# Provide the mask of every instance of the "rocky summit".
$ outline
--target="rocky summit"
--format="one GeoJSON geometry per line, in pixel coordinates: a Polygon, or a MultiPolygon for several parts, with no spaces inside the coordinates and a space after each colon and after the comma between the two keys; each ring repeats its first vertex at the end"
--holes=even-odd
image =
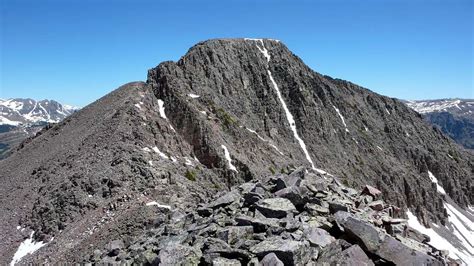
{"type": "Polygon", "coordinates": [[[322,75],[311,70],[280,41],[267,39],[219,39],[197,43],[178,62],[164,62],[149,71],[147,82],[132,82],[121,87],[23,143],[11,156],[0,162],[0,236],[0,264],[73,263],[114,263],[216,265],[262,264],[267,265],[339,264],[396,264],[405,265],[470,264],[473,259],[474,156],[456,144],[439,130],[426,124],[420,115],[398,100],[379,95],[349,82],[322,75]]]}

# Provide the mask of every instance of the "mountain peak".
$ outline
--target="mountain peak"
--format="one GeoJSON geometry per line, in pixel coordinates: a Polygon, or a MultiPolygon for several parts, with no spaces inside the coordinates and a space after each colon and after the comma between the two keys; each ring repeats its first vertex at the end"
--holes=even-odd
{"type": "MultiPolygon", "coordinates": [[[[447,203],[460,211],[474,203],[472,176],[472,156],[423,121],[417,113],[398,100],[379,95],[351,83],[330,79],[313,71],[280,42],[266,39],[214,39],[194,45],[178,62],[165,62],[148,71],[147,82],[126,84],[22,145],[12,156],[0,162],[0,167],[4,172],[0,194],[0,231],[13,236],[0,244],[0,250],[9,250],[0,255],[0,259],[13,257],[14,245],[24,238],[16,226],[34,231],[33,239],[49,243],[34,254],[35,259],[53,264],[62,260],[74,262],[94,259],[95,249],[106,246],[111,239],[161,233],[155,249],[149,249],[155,257],[170,254],[162,245],[180,229],[163,225],[162,214],[177,220],[172,225],[189,225],[197,230],[196,217],[188,211],[196,210],[214,223],[216,232],[235,222],[218,215],[212,208],[233,212],[220,207],[236,201],[234,192],[217,199],[210,209],[201,205],[206,199],[240,185],[239,190],[267,194],[285,188],[273,203],[309,199],[294,191],[301,185],[311,194],[314,213],[342,210],[358,212],[360,208],[387,210],[395,218],[411,218],[425,226],[437,224],[435,234],[446,235],[456,249],[469,253],[469,245],[440,224],[449,225],[453,218],[446,209],[447,203]],[[338,201],[331,196],[323,201],[317,195],[327,197],[331,189],[338,195],[341,184],[357,188],[366,187],[379,197],[383,197],[391,205],[385,205],[371,196],[357,202],[338,201]],[[250,182],[261,184],[254,188],[248,187],[250,182]]],[[[194,237],[178,238],[180,250],[197,249],[197,256],[212,256],[213,244],[223,240],[194,237]]],[[[327,220],[317,220],[304,214],[297,223],[285,222],[294,232],[304,230],[304,223],[314,222],[332,232],[340,232],[338,225],[327,220]]],[[[248,243],[252,245],[281,233],[281,222],[267,221],[264,235],[248,243]]],[[[257,211],[247,207],[252,222],[265,216],[274,219],[293,219],[295,215],[271,217],[273,211],[257,211]]],[[[402,237],[403,227],[396,227],[386,239],[401,245],[394,237],[402,237]]],[[[249,200],[263,207],[266,203],[260,195],[252,195],[249,200]]],[[[311,211],[301,202],[295,202],[301,212],[311,211]]],[[[249,245],[240,242],[238,247],[230,243],[234,251],[249,245]]],[[[305,241],[302,235],[294,244],[299,247],[305,241]]],[[[129,262],[143,263],[136,255],[129,262]]],[[[379,220],[377,230],[383,230],[384,222],[379,220]]],[[[344,190],[349,195],[359,194],[349,189],[344,190]]],[[[32,258],[24,258],[21,263],[33,262],[32,258]]],[[[115,253],[109,251],[119,260],[124,257],[115,253]]]]}

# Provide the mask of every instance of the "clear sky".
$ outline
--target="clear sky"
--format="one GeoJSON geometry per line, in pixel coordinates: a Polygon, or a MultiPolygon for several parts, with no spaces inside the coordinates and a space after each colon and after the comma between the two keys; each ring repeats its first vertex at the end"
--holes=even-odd
{"type": "Polygon", "coordinates": [[[379,93],[393,97],[408,99],[447,98],[451,97],[474,98],[473,63],[473,1],[451,0],[440,1],[432,0],[358,0],[294,1],[264,0],[258,1],[242,0],[234,1],[214,0],[163,1],[127,0],[1,0],[0,48],[0,98],[27,97],[38,99],[53,99],[78,106],[84,106],[128,81],[146,80],[147,70],[166,60],[177,60],[196,42],[212,38],[235,37],[273,38],[281,40],[317,72],[351,81],[379,93]]]}

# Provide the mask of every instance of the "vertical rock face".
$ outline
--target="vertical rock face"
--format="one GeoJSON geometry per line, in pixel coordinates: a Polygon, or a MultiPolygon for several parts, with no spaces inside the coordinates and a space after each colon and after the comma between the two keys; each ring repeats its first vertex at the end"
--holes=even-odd
{"type": "MultiPolygon", "coordinates": [[[[386,208],[382,202],[372,201],[379,197],[402,208],[408,207],[427,225],[429,221],[442,222],[448,218],[442,201],[448,197],[461,206],[466,207],[474,202],[473,174],[474,158],[436,130],[424,123],[419,115],[397,100],[379,95],[349,82],[324,76],[311,70],[281,42],[273,40],[235,39],[220,39],[199,43],[177,62],[165,62],[148,71],[148,81],[127,84],[71,116],[27,143],[10,157],[0,163],[0,211],[3,215],[0,225],[0,234],[7,240],[0,243],[0,263],[10,263],[18,243],[35,230],[34,239],[48,244],[24,261],[82,261],[84,254],[100,254],[91,248],[125,236],[132,239],[154,228],[166,235],[177,235],[193,221],[188,211],[211,197],[216,199],[210,204],[197,209],[199,215],[205,216],[223,208],[240,205],[239,195],[223,193],[230,187],[252,180],[277,180],[274,197],[263,202],[267,189],[257,184],[246,183],[245,205],[258,206],[250,218],[245,210],[233,222],[222,219],[218,225],[254,226],[255,234],[263,234],[268,226],[274,227],[283,216],[304,210],[314,215],[326,215],[348,210],[347,203],[335,198],[320,207],[318,198],[325,197],[328,185],[320,180],[337,177],[339,184],[356,187],[369,185],[378,189],[364,194],[362,203],[375,210],[386,208]],[[286,174],[303,165],[322,179],[300,180],[307,173],[305,168],[286,174]],[[277,216],[265,218],[273,209],[277,210],[277,216]],[[169,209],[176,210],[171,218],[165,214],[169,209]],[[439,193],[433,179],[446,193],[439,193]],[[311,201],[305,196],[309,190],[313,194],[311,201]]],[[[182,244],[182,239],[171,238],[159,245],[160,256],[153,250],[141,254],[142,263],[153,263],[161,259],[176,263],[192,253],[193,260],[200,256],[200,251],[182,244]]],[[[308,242],[288,246],[289,253],[299,253],[303,246],[305,260],[316,254],[305,252],[308,242]]],[[[365,260],[357,246],[351,249],[340,249],[347,256],[365,260]]],[[[280,246],[258,253],[262,256],[272,253],[279,255],[280,246]]],[[[283,261],[296,263],[301,257],[278,257],[283,261]]],[[[224,240],[216,239],[217,252],[227,245],[224,240]]],[[[238,250],[226,250],[227,254],[246,256],[238,250]]],[[[208,228],[210,235],[220,228],[208,228]]],[[[355,193],[346,187],[345,193],[355,193]]],[[[329,227],[326,220],[320,226],[329,227]]]]}
{"type": "Polygon", "coordinates": [[[473,165],[473,155],[459,149],[442,134],[423,123],[419,115],[397,100],[381,96],[351,83],[321,75],[311,70],[297,57],[290,52],[281,42],[270,40],[231,39],[206,41],[191,48],[189,52],[176,63],[166,62],[149,71],[148,82],[158,98],[164,99],[165,105],[170,111],[170,119],[180,133],[199,132],[204,135],[189,134],[190,140],[201,161],[209,167],[218,167],[225,164],[217,159],[219,150],[201,149],[202,146],[218,147],[224,142],[231,151],[233,159],[247,170],[237,174],[245,179],[249,174],[258,176],[272,168],[278,170],[289,165],[305,164],[342,178],[347,183],[355,185],[369,183],[382,189],[384,197],[402,206],[410,205],[434,220],[443,219],[442,207],[432,198],[441,198],[431,188],[428,171],[434,172],[452,198],[463,206],[469,205],[474,199],[472,191],[473,165]],[[285,108],[289,111],[294,120],[296,130],[308,152],[309,160],[302,145],[293,132],[285,108]],[[200,95],[191,99],[189,95],[200,95]]]}

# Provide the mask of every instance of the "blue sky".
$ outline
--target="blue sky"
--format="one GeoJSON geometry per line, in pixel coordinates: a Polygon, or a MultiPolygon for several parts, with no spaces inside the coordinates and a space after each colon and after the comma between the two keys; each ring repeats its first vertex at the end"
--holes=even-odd
{"type": "Polygon", "coordinates": [[[166,60],[177,60],[196,42],[210,38],[229,37],[265,37],[279,39],[316,71],[331,76],[348,80],[387,96],[408,99],[446,98],[451,97],[474,98],[473,63],[473,1],[448,0],[442,1],[401,0],[295,1],[264,0],[260,1],[241,0],[237,1],[209,0],[196,1],[94,0],[1,0],[0,48],[0,98],[23,97],[55,99],[73,105],[84,106],[127,82],[146,79],[147,70],[166,60]]]}

